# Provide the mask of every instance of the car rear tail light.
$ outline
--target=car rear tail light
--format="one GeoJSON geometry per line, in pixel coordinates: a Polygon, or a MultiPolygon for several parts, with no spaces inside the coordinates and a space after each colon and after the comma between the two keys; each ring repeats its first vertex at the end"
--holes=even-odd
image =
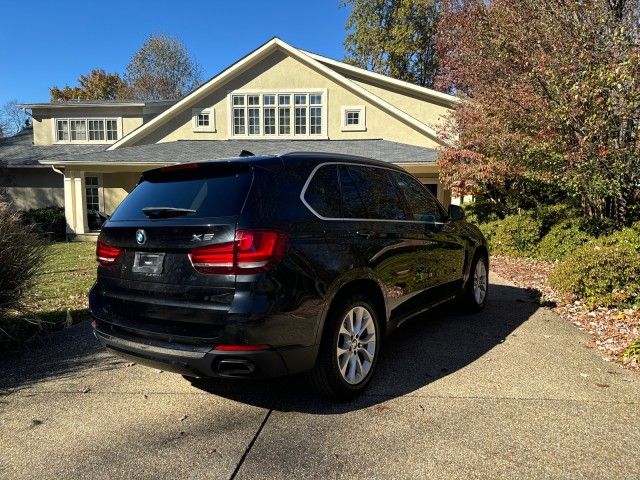
{"type": "Polygon", "coordinates": [[[282,259],[286,250],[287,238],[282,232],[258,230],[236,230],[235,241],[220,244],[194,248],[189,254],[190,260],[195,269],[201,273],[210,274],[248,274],[261,272],[270,269],[282,259]]]}
{"type": "Polygon", "coordinates": [[[121,254],[121,249],[107,244],[99,240],[98,239],[96,247],[96,259],[101,266],[109,266],[113,264],[121,254]]]}
{"type": "Polygon", "coordinates": [[[255,344],[253,345],[218,345],[214,347],[214,350],[221,351],[233,351],[237,352],[246,351],[257,351],[266,350],[270,349],[270,346],[265,344],[255,344]]]}

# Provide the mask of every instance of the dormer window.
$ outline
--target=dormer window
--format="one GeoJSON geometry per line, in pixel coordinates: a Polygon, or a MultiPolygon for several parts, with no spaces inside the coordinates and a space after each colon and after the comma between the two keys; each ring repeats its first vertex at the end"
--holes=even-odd
{"type": "Polygon", "coordinates": [[[290,137],[321,138],[327,136],[326,119],[326,90],[312,91],[298,91],[288,92],[284,91],[258,92],[234,92],[229,96],[230,112],[230,131],[232,137],[251,138],[255,137],[264,138],[290,137]]]}
{"type": "Polygon", "coordinates": [[[55,134],[56,142],[61,143],[110,143],[118,140],[119,136],[118,119],[98,118],[90,118],[86,119],[55,119],[55,134]]]}

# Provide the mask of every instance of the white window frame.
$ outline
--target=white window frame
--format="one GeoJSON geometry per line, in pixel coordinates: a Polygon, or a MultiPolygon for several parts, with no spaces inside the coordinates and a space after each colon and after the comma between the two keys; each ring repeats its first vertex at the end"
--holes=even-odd
{"type": "Polygon", "coordinates": [[[228,138],[233,139],[291,139],[295,138],[314,139],[329,139],[327,122],[328,112],[328,92],[326,88],[306,88],[304,89],[284,89],[236,90],[228,92],[227,99],[227,111],[228,138]],[[306,107],[306,134],[295,134],[295,94],[305,94],[307,101],[305,105],[298,105],[298,107],[306,107]],[[233,113],[234,106],[233,101],[233,96],[244,96],[244,106],[234,108],[245,108],[245,134],[234,134],[233,113]],[[280,134],[279,95],[290,95],[290,133],[286,134],[280,134]],[[321,107],[321,134],[310,134],[310,112],[312,107],[321,107]],[[275,134],[264,134],[264,108],[275,108],[275,134]],[[259,119],[260,125],[259,134],[249,134],[249,119],[248,108],[259,108],[259,119]],[[310,100],[312,94],[319,94],[323,97],[320,105],[311,105],[310,100]],[[252,95],[259,95],[259,105],[248,105],[248,97],[252,95]],[[264,95],[272,95],[276,96],[274,104],[264,105],[264,95]]]}
{"type": "Polygon", "coordinates": [[[193,132],[209,132],[216,133],[215,113],[215,109],[212,107],[205,108],[192,108],[192,128],[193,132]],[[200,114],[207,114],[209,117],[209,126],[198,126],[198,119],[200,114]]]}
{"type": "Polygon", "coordinates": [[[366,107],[362,105],[357,106],[341,106],[341,131],[366,131],[366,107]],[[359,123],[355,124],[347,125],[347,114],[351,112],[358,112],[358,117],[359,123]]]}
{"type": "Polygon", "coordinates": [[[60,117],[58,118],[53,118],[52,127],[53,143],[58,144],[113,144],[122,138],[122,117],[60,117]],[[102,121],[104,130],[104,140],[89,140],[89,121],[102,121]],[[86,140],[71,140],[71,121],[81,121],[85,123],[85,128],[86,140]],[[108,140],[107,127],[107,121],[117,121],[117,134],[118,138],[113,140],[108,140]],[[59,121],[67,121],[68,140],[59,140],[57,126],[59,121]]]}
{"type": "Polygon", "coordinates": [[[83,194],[84,196],[83,201],[85,208],[85,214],[89,213],[88,212],[88,207],[86,201],[86,187],[87,189],[86,178],[89,177],[93,177],[97,178],[98,183],[97,187],[98,193],[98,199],[99,211],[104,211],[104,201],[103,178],[103,174],[94,172],[85,172],[83,176],[83,182],[82,180],[83,190],[83,194]]]}

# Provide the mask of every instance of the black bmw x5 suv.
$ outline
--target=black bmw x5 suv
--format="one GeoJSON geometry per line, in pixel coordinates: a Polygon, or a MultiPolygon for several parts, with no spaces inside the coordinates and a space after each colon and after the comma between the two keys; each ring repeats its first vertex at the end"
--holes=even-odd
{"type": "Polygon", "coordinates": [[[380,355],[384,337],[409,318],[443,302],[457,298],[473,311],[483,308],[487,299],[489,250],[479,229],[463,221],[462,209],[452,206],[447,212],[417,179],[392,164],[355,157],[310,153],[294,153],[277,156],[251,157],[170,166],[144,172],[140,181],[103,226],[97,245],[98,277],[89,295],[95,335],[110,350],[137,362],[192,377],[263,378],[307,371],[321,392],[345,399],[363,390],[370,381],[380,355]]]}

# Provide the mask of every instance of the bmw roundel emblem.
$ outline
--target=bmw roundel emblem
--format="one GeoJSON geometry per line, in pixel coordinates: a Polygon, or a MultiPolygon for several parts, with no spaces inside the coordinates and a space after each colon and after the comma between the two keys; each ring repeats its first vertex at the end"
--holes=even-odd
{"type": "Polygon", "coordinates": [[[135,235],[136,241],[139,245],[143,245],[146,241],[146,234],[144,230],[140,229],[138,230],[137,230],[135,235]]]}

